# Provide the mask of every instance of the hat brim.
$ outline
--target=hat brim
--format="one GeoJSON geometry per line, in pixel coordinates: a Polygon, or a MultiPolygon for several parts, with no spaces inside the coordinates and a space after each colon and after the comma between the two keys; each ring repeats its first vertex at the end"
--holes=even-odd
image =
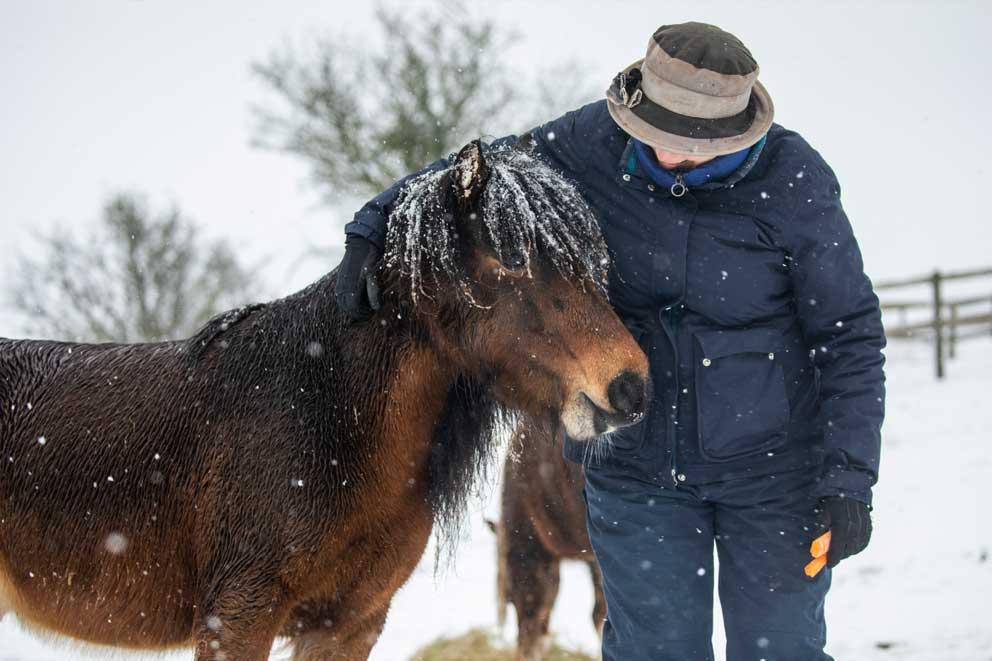
{"type": "MultiPolygon", "coordinates": [[[[754,81],[751,94],[750,104],[753,108],[753,117],[748,128],[741,133],[716,137],[706,137],[707,130],[701,126],[697,136],[691,137],[670,132],[658,127],[639,116],[630,108],[607,98],[609,114],[623,130],[636,139],[654,147],[681,154],[690,154],[700,156],[718,156],[740,151],[755,144],[766,134],[772,123],[774,114],[774,107],[770,96],[760,81],[754,81]]],[[[642,65],[643,58],[625,68],[624,73],[642,65]]]]}

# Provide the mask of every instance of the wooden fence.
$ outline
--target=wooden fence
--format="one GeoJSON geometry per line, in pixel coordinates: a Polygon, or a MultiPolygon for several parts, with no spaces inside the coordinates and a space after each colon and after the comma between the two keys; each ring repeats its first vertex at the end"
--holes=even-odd
{"type": "Polygon", "coordinates": [[[875,285],[886,320],[886,336],[891,339],[916,339],[933,340],[936,376],[943,379],[945,372],[945,359],[956,357],[958,342],[969,338],[992,336],[992,267],[970,271],[948,272],[935,271],[930,275],[896,281],[882,282],[875,285]],[[929,291],[927,298],[901,299],[888,297],[892,291],[916,290],[917,294],[924,287],[929,291]],[[949,283],[964,284],[981,292],[956,297],[948,294],[949,283]],[[897,316],[898,322],[893,325],[890,314],[897,316]]]}

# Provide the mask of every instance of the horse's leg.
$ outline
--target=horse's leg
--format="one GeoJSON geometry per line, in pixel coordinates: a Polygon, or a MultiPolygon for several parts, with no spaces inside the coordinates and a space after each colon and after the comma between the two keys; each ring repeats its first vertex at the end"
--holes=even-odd
{"type": "Polygon", "coordinates": [[[340,632],[331,627],[322,627],[303,630],[293,635],[293,652],[292,661],[363,661],[368,658],[384,626],[388,609],[384,609],[364,619],[361,623],[345,632],[340,632]]]}
{"type": "Polygon", "coordinates": [[[282,628],[289,609],[275,588],[267,589],[259,586],[245,587],[252,583],[231,580],[230,585],[237,586],[219,592],[217,597],[204,600],[204,608],[198,615],[194,630],[195,650],[195,661],[266,661],[269,657],[274,640],[282,628]]]}
{"type": "Polygon", "coordinates": [[[595,559],[588,561],[594,586],[595,595],[595,599],[592,618],[595,627],[600,637],[602,637],[603,628],[606,615],[606,604],[602,584],[602,578],[599,566],[595,559]]]}
{"type": "Polygon", "coordinates": [[[514,604],[517,613],[518,637],[516,659],[520,661],[538,661],[543,657],[546,650],[551,612],[559,588],[559,559],[551,554],[534,535],[521,534],[523,530],[511,536],[509,541],[508,578],[508,601],[514,604]]]}

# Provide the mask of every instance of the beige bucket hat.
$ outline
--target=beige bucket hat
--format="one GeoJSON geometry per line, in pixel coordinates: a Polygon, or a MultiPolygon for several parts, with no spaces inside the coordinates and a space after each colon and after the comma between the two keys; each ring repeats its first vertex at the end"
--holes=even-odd
{"type": "Polygon", "coordinates": [[[677,153],[704,156],[716,156],[740,151],[758,142],[773,122],[774,108],[768,92],[757,80],[759,68],[752,55],[739,39],[715,26],[696,22],[661,26],[652,36],[645,57],[627,67],[616,76],[606,93],[610,114],[620,127],[634,138],[654,147],[677,153]]]}

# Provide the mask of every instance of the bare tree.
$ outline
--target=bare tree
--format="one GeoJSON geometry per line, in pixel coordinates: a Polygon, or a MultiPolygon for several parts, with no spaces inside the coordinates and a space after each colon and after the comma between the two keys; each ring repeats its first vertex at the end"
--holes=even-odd
{"type": "Polygon", "coordinates": [[[69,340],[105,342],[158,341],[186,336],[218,312],[247,301],[254,280],[224,241],[205,242],[196,226],[174,209],[153,217],[141,200],[130,194],[113,197],[105,206],[100,225],[82,240],[60,230],[39,238],[43,249],[38,257],[21,256],[13,280],[11,303],[27,320],[28,330],[33,335],[69,340]]]}
{"type": "Polygon", "coordinates": [[[302,58],[290,50],[271,54],[266,62],[253,64],[254,71],[277,96],[279,109],[257,107],[256,145],[297,154],[311,165],[313,179],[332,199],[344,193],[364,197],[376,194],[401,177],[454,150],[472,138],[524,130],[562,113],[588,89],[574,64],[561,63],[544,74],[515,71],[506,64],[505,52],[518,38],[488,21],[474,20],[458,2],[437,4],[436,10],[409,16],[401,11],[380,9],[376,15],[384,46],[379,50],[349,46],[346,35],[320,41],[314,54],[302,58]]]}

